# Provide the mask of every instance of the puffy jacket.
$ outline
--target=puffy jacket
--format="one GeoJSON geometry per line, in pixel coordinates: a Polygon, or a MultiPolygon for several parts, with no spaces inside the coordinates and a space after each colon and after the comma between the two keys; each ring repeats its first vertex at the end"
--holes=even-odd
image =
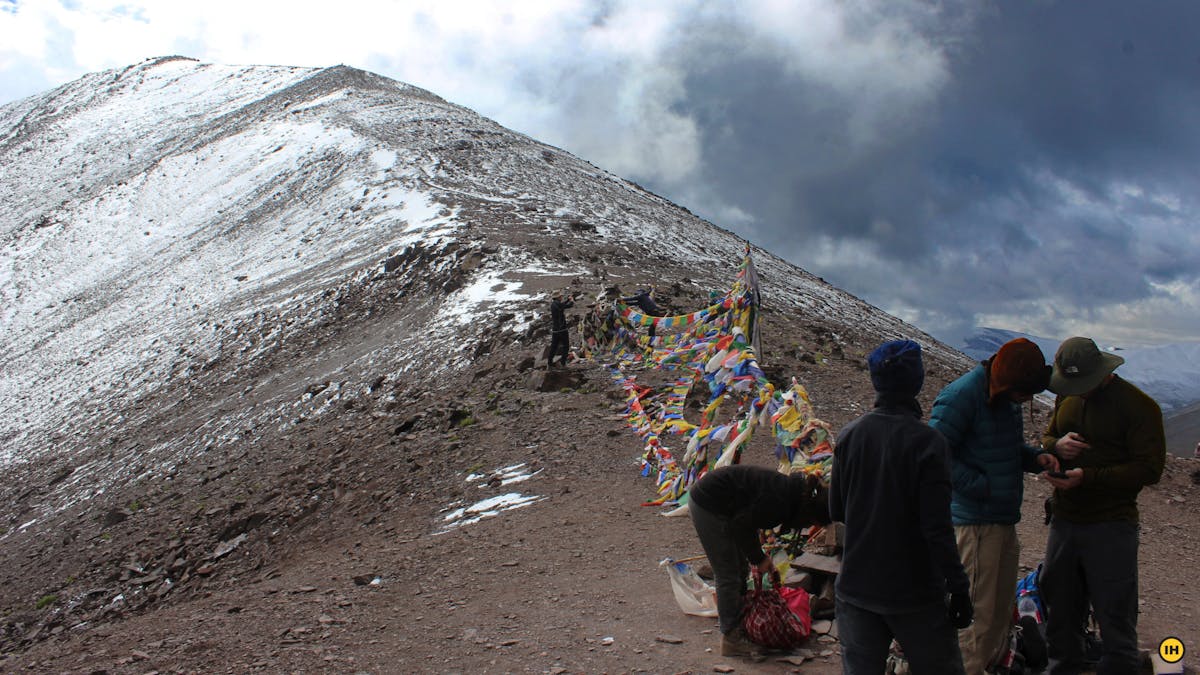
{"type": "Polygon", "coordinates": [[[988,372],[985,364],[981,364],[945,387],[936,397],[929,424],[942,433],[949,443],[951,455],[952,492],[951,513],[954,524],[1014,524],[1019,521],[1024,487],[1024,472],[1036,473],[1042,470],[1035,460],[1042,449],[1025,444],[1021,405],[1005,400],[988,406],[988,372]]]}

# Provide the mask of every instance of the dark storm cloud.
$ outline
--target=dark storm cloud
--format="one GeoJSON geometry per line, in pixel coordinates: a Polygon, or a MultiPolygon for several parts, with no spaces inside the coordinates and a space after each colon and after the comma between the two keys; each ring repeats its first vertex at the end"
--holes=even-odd
{"type": "Polygon", "coordinates": [[[1109,304],[1135,301],[1153,294],[1151,283],[1196,282],[1200,260],[1193,232],[1197,229],[1195,187],[1200,180],[1200,42],[1200,3],[1045,3],[996,3],[969,22],[919,26],[926,39],[941,46],[948,77],[927,99],[900,103],[865,91],[833,87],[762,53],[726,48],[719,59],[710,57],[714,44],[744,39],[728,27],[700,27],[678,62],[687,65],[686,96],[677,106],[699,124],[705,180],[721,198],[754,215],[748,236],[876,303],[912,306],[941,327],[969,322],[974,313],[1021,313],[1032,303],[1046,302],[1076,308],[1082,317],[1109,304]],[[896,272],[921,277],[925,283],[884,284],[855,260],[813,260],[810,244],[821,236],[845,244],[866,243],[896,272]],[[864,143],[853,124],[867,112],[877,134],[864,143]]]}

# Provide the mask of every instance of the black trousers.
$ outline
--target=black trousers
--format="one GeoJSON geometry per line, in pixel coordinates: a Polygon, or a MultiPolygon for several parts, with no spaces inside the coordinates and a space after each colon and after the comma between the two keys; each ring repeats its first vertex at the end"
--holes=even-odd
{"type": "Polygon", "coordinates": [[[720,630],[724,635],[740,626],[744,607],[743,601],[750,567],[747,558],[737,547],[729,528],[729,519],[705,510],[694,502],[690,502],[688,508],[703,549],[715,575],[718,614],[720,630]]]}
{"type": "Polygon", "coordinates": [[[1076,673],[1085,669],[1085,626],[1090,604],[1100,629],[1104,653],[1094,670],[1101,675],[1138,672],[1139,663],[1137,632],[1138,598],[1137,552],[1139,541],[1138,523],[1123,521],[1084,524],[1067,522],[1056,516],[1052,522],[1046,548],[1045,562],[1039,581],[1043,598],[1048,607],[1047,640],[1051,662],[1049,672],[1053,674],[1076,673]]]}
{"type": "Polygon", "coordinates": [[[548,364],[553,364],[556,355],[561,354],[561,364],[566,366],[569,353],[569,335],[566,329],[561,331],[552,331],[552,339],[547,360],[548,364]]]}

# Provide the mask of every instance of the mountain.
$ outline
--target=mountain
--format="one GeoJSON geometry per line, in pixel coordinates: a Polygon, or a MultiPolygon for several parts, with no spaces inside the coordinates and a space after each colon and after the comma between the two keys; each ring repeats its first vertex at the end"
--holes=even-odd
{"type": "MultiPolygon", "coordinates": [[[[49,92],[0,107],[0,566],[0,670],[7,672],[517,672],[712,671],[712,622],[679,613],[659,561],[697,551],[691,524],[642,506],[655,490],[637,471],[643,443],[624,425],[625,396],[601,357],[546,370],[549,292],[566,288],[579,295],[574,321],[602,294],[654,284],[663,309],[680,315],[710,305],[709,292],[730,288],[747,242],[626,180],[417,88],[353,68],[221,66],[170,56],[84,77],[49,92]]],[[[928,375],[922,403],[971,365],[961,353],[759,248],[750,248],[762,287],[760,361],[773,383],[802,382],[819,417],[838,429],[873,403],[863,357],[882,340],[907,336],[925,345],[928,375]]],[[[1193,509],[1198,500],[1171,502],[1187,475],[1174,474],[1148,509],[1193,509]]],[[[1173,594],[1140,617],[1144,631],[1182,614],[1173,594]]],[[[821,642],[804,667],[811,672],[838,672],[836,653],[821,642]]],[[[758,434],[744,448],[746,461],[774,463],[771,441],[758,434]]],[[[679,374],[646,369],[638,383],[669,385],[679,374]]],[[[1163,544],[1189,551],[1190,524],[1163,544]]],[[[1153,536],[1144,535],[1143,550],[1168,557],[1153,536]]],[[[1186,624],[1173,634],[1192,642],[1200,632],[1186,624]]],[[[1161,576],[1150,568],[1142,584],[1157,589],[1161,576]]]]}
{"type": "Polygon", "coordinates": [[[1164,424],[1168,449],[1174,454],[1184,457],[1195,457],[1197,448],[1200,444],[1200,402],[1183,408],[1174,410],[1169,414],[1165,415],[1164,424]]]}
{"type": "MultiPolygon", "coordinates": [[[[1124,347],[1100,344],[1101,349],[1118,354],[1125,359],[1118,372],[1126,379],[1134,383],[1156,399],[1166,413],[1200,402],[1200,343],[1162,345],[1151,347],[1124,347]]],[[[1062,339],[1041,337],[996,328],[980,328],[964,339],[961,351],[977,361],[988,358],[1006,341],[1019,337],[1029,338],[1040,347],[1048,361],[1052,360],[1062,339]]]]}

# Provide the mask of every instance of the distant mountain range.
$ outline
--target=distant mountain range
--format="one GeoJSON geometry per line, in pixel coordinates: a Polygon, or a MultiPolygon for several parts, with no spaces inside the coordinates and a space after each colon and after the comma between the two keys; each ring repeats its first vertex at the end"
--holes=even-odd
{"type": "MultiPolygon", "coordinates": [[[[1102,349],[1118,354],[1126,360],[1119,368],[1118,373],[1156,399],[1164,411],[1169,449],[1177,454],[1190,456],[1200,438],[1200,343],[1182,343],[1138,348],[1098,344],[1102,349]]],[[[1048,361],[1052,361],[1061,340],[994,328],[981,328],[965,339],[959,350],[974,359],[981,360],[989,357],[1005,342],[1018,337],[1025,337],[1036,343],[1043,351],[1048,361]]]]}

